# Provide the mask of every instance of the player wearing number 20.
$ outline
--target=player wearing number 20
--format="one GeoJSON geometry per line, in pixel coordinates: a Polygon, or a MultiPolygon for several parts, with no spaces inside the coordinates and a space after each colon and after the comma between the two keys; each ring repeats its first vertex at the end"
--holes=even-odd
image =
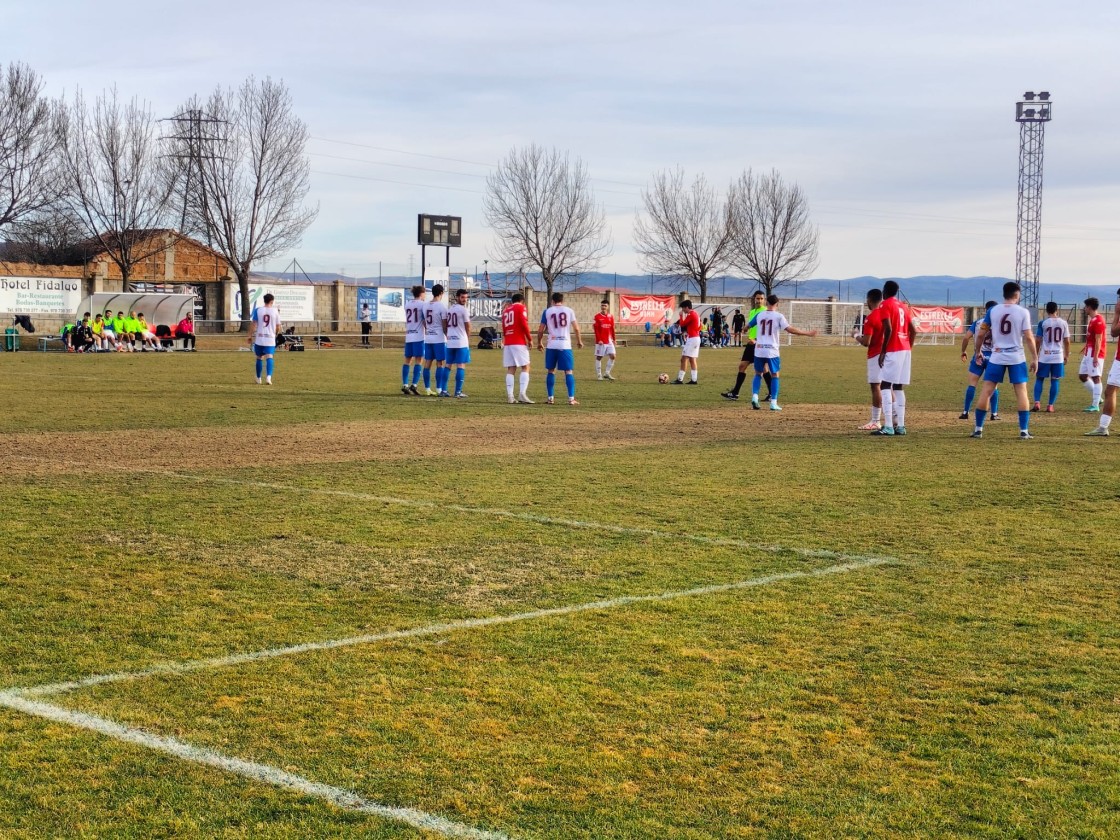
{"type": "Polygon", "coordinates": [[[264,305],[253,311],[252,318],[254,332],[251,340],[256,358],[255,366],[256,372],[256,384],[261,384],[262,366],[266,372],[266,382],[271,386],[274,367],[274,357],[276,342],[276,336],[280,328],[280,319],[278,309],[273,305],[274,295],[266,294],[263,299],[264,305]]]}
{"type": "Polygon", "coordinates": [[[464,289],[458,289],[455,294],[455,303],[449,307],[446,320],[447,366],[455,371],[455,386],[454,397],[461,399],[468,397],[463,391],[466,371],[466,365],[470,363],[470,315],[468,307],[468,292],[464,289]]]}
{"type": "Polygon", "coordinates": [[[555,370],[560,369],[565,375],[565,381],[570,405],[578,405],[575,394],[574,359],[572,349],[571,332],[575,333],[577,344],[580,349],[584,346],[574,311],[563,304],[564,295],[556,291],[552,296],[552,305],[544,311],[538,330],[538,350],[544,349],[544,335],[547,329],[548,337],[548,346],[545,356],[547,401],[550,405],[554,402],[555,370]]]}
{"type": "MultiPolygon", "coordinates": [[[[992,353],[985,367],[983,389],[977,401],[975,427],[972,438],[982,437],[983,426],[992,393],[1007,374],[1016,394],[1021,439],[1032,439],[1029,431],[1030,405],[1027,388],[1028,376],[1036,370],[1036,350],[1029,311],[1018,304],[1020,293],[1020,285],[1010,280],[1003,286],[1004,302],[991,308],[985,315],[984,326],[992,337],[992,353]]],[[[976,355],[981,358],[982,347],[978,345],[976,355]]]]}

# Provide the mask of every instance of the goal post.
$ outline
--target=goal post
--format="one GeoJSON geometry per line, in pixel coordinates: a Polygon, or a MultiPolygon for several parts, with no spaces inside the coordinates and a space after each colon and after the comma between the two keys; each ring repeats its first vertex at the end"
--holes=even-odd
{"type": "Polygon", "coordinates": [[[852,302],[791,300],[780,305],[791,325],[801,329],[818,331],[818,335],[812,338],[796,336],[785,332],[787,346],[794,344],[851,346],[857,344],[852,335],[853,331],[861,327],[866,308],[862,303],[852,302]]]}

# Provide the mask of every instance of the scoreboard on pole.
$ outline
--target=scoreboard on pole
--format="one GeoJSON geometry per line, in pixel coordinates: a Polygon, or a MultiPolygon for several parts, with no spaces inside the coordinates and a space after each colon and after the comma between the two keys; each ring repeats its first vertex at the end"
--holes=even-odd
{"type": "Polygon", "coordinates": [[[418,244],[423,246],[432,245],[450,247],[461,247],[461,217],[425,214],[418,214],[418,244]]]}

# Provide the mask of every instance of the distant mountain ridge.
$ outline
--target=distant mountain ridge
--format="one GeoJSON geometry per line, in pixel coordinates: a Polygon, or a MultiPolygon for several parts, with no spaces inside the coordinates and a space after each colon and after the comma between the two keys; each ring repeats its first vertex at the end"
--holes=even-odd
{"type": "MultiPolygon", "coordinates": [[[[781,287],[777,292],[783,297],[821,299],[833,296],[842,301],[861,301],[870,288],[880,288],[887,278],[897,280],[907,301],[920,304],[982,305],[987,299],[1000,299],[1002,286],[1009,278],[988,276],[962,277],[947,275],[922,275],[907,278],[864,276],[842,279],[810,279],[781,287]]],[[[564,287],[593,286],[644,293],[665,294],[681,290],[679,282],[666,278],[598,272],[589,272],[565,283],[564,287]]],[[[1039,301],[1054,300],[1062,304],[1078,304],[1086,297],[1096,296],[1106,303],[1115,299],[1120,281],[1091,284],[1063,284],[1042,282],[1039,286],[1039,301]]],[[[328,283],[340,280],[353,285],[407,287],[419,282],[419,277],[390,276],[353,278],[334,273],[311,273],[294,276],[290,273],[270,272],[254,272],[254,277],[300,282],[328,283]]],[[[709,297],[747,297],[759,286],[755,281],[736,277],[721,277],[709,282],[709,297]]],[[[538,289],[542,284],[540,274],[528,274],[527,280],[538,289]]],[[[494,286],[501,287],[506,275],[495,272],[491,276],[494,286]]],[[[453,278],[462,274],[453,272],[453,278]]]]}

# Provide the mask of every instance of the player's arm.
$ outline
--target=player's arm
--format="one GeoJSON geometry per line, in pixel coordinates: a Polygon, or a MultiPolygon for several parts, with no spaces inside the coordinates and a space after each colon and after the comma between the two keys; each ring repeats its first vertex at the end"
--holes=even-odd
{"type": "Polygon", "coordinates": [[[1104,340],[1104,336],[1103,332],[1094,333],[1091,341],[1092,347],[1091,354],[1091,358],[1096,359],[1099,357],[1102,347],[1102,343],[1104,340]]]}
{"type": "Polygon", "coordinates": [[[1112,337],[1120,338],[1120,294],[1118,294],[1118,300],[1117,305],[1114,310],[1114,315],[1113,322],[1111,326],[1111,333],[1112,337]]]}
{"type": "Polygon", "coordinates": [[[887,351],[888,344],[893,334],[893,327],[890,318],[883,318],[883,336],[881,348],[878,360],[879,367],[882,368],[885,362],[885,358],[887,351]]]}
{"type": "MultiPolygon", "coordinates": [[[[983,348],[987,335],[990,331],[990,326],[986,320],[981,322],[976,332],[974,345],[975,351],[975,357],[978,364],[982,364],[984,360],[983,357],[983,348]]],[[[1031,342],[1033,348],[1033,339],[1031,342]]]]}
{"type": "Polygon", "coordinates": [[[468,317],[464,320],[463,329],[465,337],[469,340],[471,336],[471,322],[469,319],[469,313],[467,313],[468,317]]]}
{"type": "Polygon", "coordinates": [[[804,330],[788,324],[785,331],[795,335],[809,337],[814,337],[818,335],[818,330],[804,330]]]}
{"type": "Polygon", "coordinates": [[[1067,330],[1063,339],[1063,348],[1064,352],[1063,357],[1063,364],[1068,362],[1071,346],[1068,330],[1067,330]]]}
{"type": "Polygon", "coordinates": [[[965,330],[961,345],[961,356],[962,360],[966,360],[968,355],[967,350],[968,347],[973,338],[973,332],[971,328],[965,330]]]}
{"type": "Polygon", "coordinates": [[[247,338],[247,343],[251,346],[253,345],[258,323],[258,315],[257,310],[254,310],[251,316],[251,321],[252,327],[247,338]]]}
{"type": "Polygon", "coordinates": [[[539,351],[543,351],[543,337],[546,330],[545,317],[542,313],[542,319],[538,327],[537,338],[537,348],[539,351]]]}
{"type": "Polygon", "coordinates": [[[578,348],[582,349],[584,346],[578,322],[573,319],[571,326],[576,338],[578,348]]]}
{"type": "Polygon", "coordinates": [[[1037,371],[1037,362],[1038,358],[1037,351],[1033,338],[1033,334],[1029,326],[1023,332],[1025,349],[1029,348],[1028,357],[1029,355],[1029,362],[1028,366],[1029,372],[1033,374],[1037,371]]]}

